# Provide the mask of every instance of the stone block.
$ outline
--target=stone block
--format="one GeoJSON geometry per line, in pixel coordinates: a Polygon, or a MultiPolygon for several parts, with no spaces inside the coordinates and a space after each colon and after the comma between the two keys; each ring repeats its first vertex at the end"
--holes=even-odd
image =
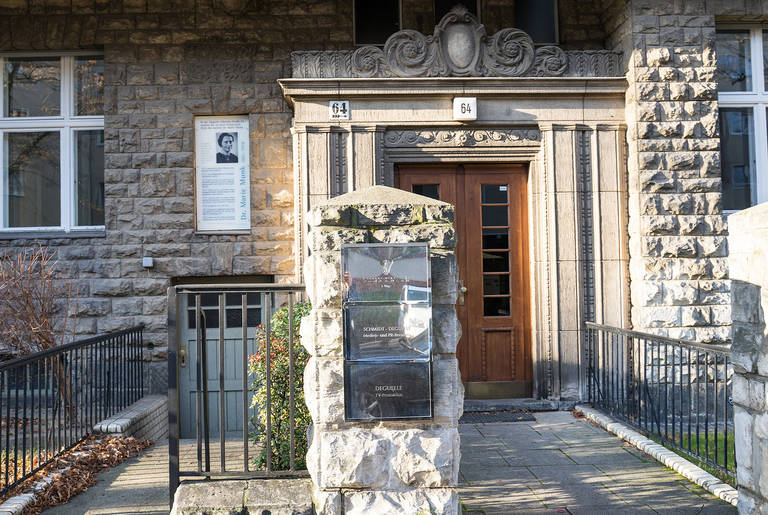
{"type": "Polygon", "coordinates": [[[301,342],[310,354],[314,356],[331,357],[329,356],[339,357],[343,356],[343,329],[341,312],[337,310],[329,310],[313,309],[310,314],[303,318],[300,326],[301,342]]]}
{"type": "Polygon", "coordinates": [[[343,244],[364,243],[368,241],[368,231],[363,229],[336,227],[318,227],[309,232],[307,239],[309,249],[314,252],[336,251],[340,251],[343,244]]]}
{"type": "Polygon", "coordinates": [[[307,293],[313,308],[340,308],[342,291],[341,282],[341,261],[339,252],[315,252],[305,260],[304,273],[307,286],[307,293]]]}
{"type": "Polygon", "coordinates": [[[452,305],[433,305],[432,312],[432,319],[434,350],[435,353],[455,354],[458,341],[461,338],[462,330],[456,314],[456,308],[452,305]]]}
{"type": "Polygon", "coordinates": [[[428,225],[418,225],[388,228],[389,229],[376,229],[371,231],[371,242],[378,242],[401,243],[418,242],[429,242],[431,248],[449,249],[456,247],[456,234],[452,226],[448,224],[430,224],[428,225]]]}
{"type": "Polygon", "coordinates": [[[344,492],[343,497],[344,515],[359,515],[375,513],[396,513],[421,514],[438,513],[442,515],[459,515],[459,498],[455,490],[447,489],[426,489],[401,492],[379,491],[344,492]]]}
{"type": "Polygon", "coordinates": [[[337,206],[316,206],[307,215],[306,220],[309,225],[316,228],[317,231],[318,226],[331,226],[344,227],[349,225],[351,220],[349,208],[337,206]]]}

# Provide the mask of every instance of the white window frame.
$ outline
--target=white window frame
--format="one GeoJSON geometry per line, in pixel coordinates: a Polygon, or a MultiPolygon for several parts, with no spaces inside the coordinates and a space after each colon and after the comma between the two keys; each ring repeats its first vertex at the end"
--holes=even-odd
{"type": "Polygon", "coordinates": [[[82,130],[104,130],[104,115],[75,116],[74,78],[76,57],[85,56],[104,57],[100,51],[49,52],[17,52],[0,54],[0,92],[4,92],[5,65],[8,59],[19,58],[43,58],[60,59],[61,66],[60,85],[60,114],[56,116],[24,117],[4,117],[4,93],[0,93],[0,134],[0,237],[13,237],[23,232],[44,237],[48,232],[53,236],[63,233],[73,236],[80,234],[104,233],[105,225],[91,226],[76,225],[77,215],[77,172],[76,167],[75,132],[82,130]],[[60,225],[39,227],[8,227],[9,209],[6,197],[8,167],[7,156],[5,152],[5,133],[34,132],[47,130],[58,131],[60,135],[60,225]]]}
{"type": "MultiPolygon", "coordinates": [[[[752,82],[752,91],[738,92],[718,92],[718,108],[751,108],[753,113],[754,133],[755,140],[752,142],[755,154],[755,160],[752,180],[753,184],[751,201],[753,206],[760,203],[768,201],[768,118],[766,114],[768,107],[768,89],[766,89],[763,61],[763,32],[768,26],[751,24],[718,24],[717,28],[725,30],[750,30],[750,42],[752,82]]],[[[739,210],[725,210],[724,213],[733,213],[739,210]]]]}

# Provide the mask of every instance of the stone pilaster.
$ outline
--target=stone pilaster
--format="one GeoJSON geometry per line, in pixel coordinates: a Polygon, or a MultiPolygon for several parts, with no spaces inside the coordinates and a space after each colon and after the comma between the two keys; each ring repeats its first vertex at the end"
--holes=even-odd
{"type": "Polygon", "coordinates": [[[630,270],[632,285],[632,321],[634,329],[703,342],[716,342],[730,340],[730,309],[726,235],[727,229],[721,206],[721,189],[714,42],[715,38],[714,17],[699,15],[705,10],[704,2],[664,2],[637,0],[630,3],[626,15],[624,38],[631,38],[632,45],[620,44],[631,54],[626,56],[628,82],[626,116],[628,125],[630,217],[630,270]]]}
{"type": "Polygon", "coordinates": [[[456,239],[453,227],[453,207],[448,204],[384,186],[373,186],[319,203],[310,211],[308,242],[310,253],[304,272],[312,310],[301,326],[302,343],[312,356],[305,370],[305,397],[312,419],[307,466],[313,480],[315,507],[319,514],[394,513],[427,513],[458,514],[458,496],[456,491],[460,458],[458,424],[462,409],[463,395],[455,352],[460,333],[456,312],[458,271],[454,251],[456,239]],[[433,420],[378,422],[346,422],[344,415],[344,364],[342,320],[341,245],[347,243],[381,243],[386,242],[429,242],[432,280],[433,317],[433,420]]]}
{"type": "Polygon", "coordinates": [[[729,241],[731,253],[729,261],[733,292],[733,343],[731,349],[731,357],[734,369],[732,395],[734,404],[735,454],[737,466],[737,481],[739,492],[739,513],[744,514],[768,513],[768,332],[766,328],[766,312],[768,308],[768,281],[764,266],[768,252],[768,204],[764,203],[730,216],[729,221],[732,231],[729,241]]]}

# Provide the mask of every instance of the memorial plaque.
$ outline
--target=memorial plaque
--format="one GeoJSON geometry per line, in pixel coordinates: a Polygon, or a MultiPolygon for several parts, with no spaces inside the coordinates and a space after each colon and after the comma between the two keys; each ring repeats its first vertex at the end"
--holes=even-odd
{"type": "Polygon", "coordinates": [[[347,337],[347,359],[353,360],[366,359],[398,359],[429,358],[431,337],[431,308],[425,304],[373,305],[372,304],[349,305],[345,311],[345,326],[347,337]]]}
{"type": "Polygon", "coordinates": [[[345,411],[346,419],[352,421],[407,419],[428,419],[432,417],[431,387],[431,362],[421,362],[380,363],[360,361],[356,362],[345,362],[345,411]]]}
{"type": "Polygon", "coordinates": [[[344,301],[349,302],[431,302],[431,295],[429,273],[428,248],[426,244],[370,244],[366,245],[345,245],[342,249],[342,267],[344,290],[344,301]]]}

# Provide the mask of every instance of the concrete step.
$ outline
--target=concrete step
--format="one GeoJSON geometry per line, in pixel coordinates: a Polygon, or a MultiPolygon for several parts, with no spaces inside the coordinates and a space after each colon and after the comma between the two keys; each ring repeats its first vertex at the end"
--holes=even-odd
{"type": "Polygon", "coordinates": [[[469,412],[511,410],[544,411],[572,410],[579,401],[563,401],[542,399],[524,398],[510,398],[506,399],[464,399],[464,411],[469,412]]]}

